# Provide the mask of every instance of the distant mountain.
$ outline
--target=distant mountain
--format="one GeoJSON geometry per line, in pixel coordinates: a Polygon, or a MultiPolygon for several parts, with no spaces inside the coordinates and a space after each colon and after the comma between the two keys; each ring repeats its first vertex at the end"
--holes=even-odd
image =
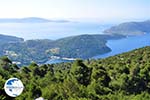
{"type": "Polygon", "coordinates": [[[27,18],[0,18],[0,23],[41,23],[54,22],[59,23],[70,22],[67,20],[50,20],[42,18],[34,17],[29,17],[27,18]]]}
{"type": "Polygon", "coordinates": [[[135,35],[139,34],[150,33],[150,20],[146,20],[148,21],[140,22],[128,22],[120,24],[116,26],[111,27],[111,28],[104,31],[104,33],[115,34],[130,35],[135,35]]]}
{"type": "MultiPolygon", "coordinates": [[[[17,62],[21,62],[21,64],[26,65],[30,63],[32,61],[34,61],[38,63],[43,63],[47,61],[49,59],[54,57],[65,58],[81,58],[85,59],[101,54],[107,53],[111,51],[112,50],[108,47],[106,45],[107,40],[112,39],[118,39],[124,37],[120,35],[78,35],[80,36],[76,36],[68,37],[56,40],[30,40],[22,42],[12,43],[6,43],[0,47],[0,51],[1,51],[0,55],[5,55],[9,56],[12,60],[17,62]]],[[[7,41],[7,40],[8,39],[4,40],[7,41]]]]}

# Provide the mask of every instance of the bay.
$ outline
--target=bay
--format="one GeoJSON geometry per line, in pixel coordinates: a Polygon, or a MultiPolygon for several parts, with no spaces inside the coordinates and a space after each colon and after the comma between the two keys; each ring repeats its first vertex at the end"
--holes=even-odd
{"type": "Polygon", "coordinates": [[[146,33],[148,34],[134,36],[130,36],[122,39],[116,40],[110,40],[107,42],[107,46],[110,48],[111,48],[112,51],[108,53],[101,55],[99,55],[92,58],[96,59],[101,58],[105,58],[111,56],[112,56],[126,52],[131,51],[131,50],[147,46],[150,46],[150,34],[146,33]]]}
{"type": "MultiPolygon", "coordinates": [[[[50,39],[54,40],[65,37],[70,36],[85,34],[103,34],[102,31],[113,25],[109,24],[105,25],[99,23],[93,22],[70,22],[68,23],[0,23],[0,34],[10,35],[24,38],[25,40],[34,39],[50,39]]],[[[142,35],[134,36],[129,36],[129,37],[117,40],[110,40],[107,42],[107,46],[111,48],[112,51],[106,54],[100,55],[98,55],[91,58],[95,59],[104,58],[118,54],[132,50],[138,48],[146,46],[150,46],[150,34],[146,34],[142,35]]],[[[56,59],[54,59],[47,62],[45,63],[50,63],[50,64],[54,63],[67,62],[71,60],[56,59]]]]}
{"type": "MultiPolygon", "coordinates": [[[[110,49],[111,48],[112,51],[108,53],[105,54],[92,57],[92,59],[99,59],[108,57],[112,56],[126,52],[139,48],[147,46],[150,46],[150,34],[145,34],[143,35],[131,36],[117,40],[108,40],[107,45],[110,49]]],[[[52,63],[50,64],[54,63],[56,63],[67,62],[67,61],[62,59],[59,59],[55,60],[50,60],[46,63],[52,63]]],[[[69,59],[68,62],[70,62],[69,59]]]]}

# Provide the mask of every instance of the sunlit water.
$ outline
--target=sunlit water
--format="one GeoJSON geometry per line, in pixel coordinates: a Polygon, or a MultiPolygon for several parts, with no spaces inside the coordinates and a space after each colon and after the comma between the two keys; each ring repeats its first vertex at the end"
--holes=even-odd
{"type": "Polygon", "coordinates": [[[86,34],[101,34],[103,30],[109,27],[111,25],[103,25],[99,23],[95,23],[75,22],[60,23],[56,23],[50,22],[52,23],[0,23],[0,34],[3,34],[15,36],[24,38],[25,40],[34,39],[51,39],[53,40],[58,39],[64,37],[77,35],[86,34]]]}

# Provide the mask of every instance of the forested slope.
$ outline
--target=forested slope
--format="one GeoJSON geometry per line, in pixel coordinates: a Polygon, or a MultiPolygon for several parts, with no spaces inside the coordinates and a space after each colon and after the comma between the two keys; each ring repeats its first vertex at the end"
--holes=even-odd
{"type": "Polygon", "coordinates": [[[146,47],[138,49],[126,53],[111,57],[105,59],[93,60],[85,60],[87,61],[77,60],[72,63],[66,63],[46,65],[37,65],[36,63],[32,63],[28,66],[19,68],[14,64],[6,57],[1,57],[0,64],[0,100],[32,100],[39,97],[42,97],[49,100],[150,100],[150,94],[149,96],[150,90],[150,47],[146,47]],[[23,84],[24,84],[25,88],[23,92],[19,97],[15,98],[11,98],[6,95],[4,91],[3,86],[6,80],[11,77],[16,77],[22,80],[23,84]]]}

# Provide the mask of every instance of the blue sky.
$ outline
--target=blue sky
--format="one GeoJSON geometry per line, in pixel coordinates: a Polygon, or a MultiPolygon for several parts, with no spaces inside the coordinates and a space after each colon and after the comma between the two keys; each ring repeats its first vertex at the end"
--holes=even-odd
{"type": "Polygon", "coordinates": [[[30,17],[34,17],[53,18],[61,18],[59,19],[66,18],[77,18],[86,19],[90,18],[104,20],[124,19],[150,19],[150,0],[0,0],[0,18],[15,18],[30,17]]]}

